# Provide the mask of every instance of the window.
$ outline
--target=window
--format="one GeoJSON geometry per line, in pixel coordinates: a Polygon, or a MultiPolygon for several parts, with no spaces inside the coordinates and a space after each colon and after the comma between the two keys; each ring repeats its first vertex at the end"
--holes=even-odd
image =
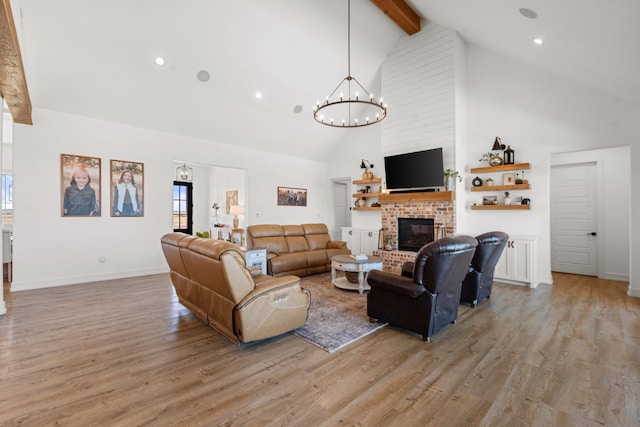
{"type": "Polygon", "coordinates": [[[173,192],[173,226],[174,232],[183,232],[188,234],[192,234],[193,223],[192,218],[193,214],[192,195],[193,192],[192,183],[184,182],[174,181],[173,192]]]}
{"type": "Polygon", "coordinates": [[[2,174],[2,188],[1,195],[2,199],[1,203],[2,211],[2,226],[9,225],[13,224],[13,191],[12,174],[2,174]]]}

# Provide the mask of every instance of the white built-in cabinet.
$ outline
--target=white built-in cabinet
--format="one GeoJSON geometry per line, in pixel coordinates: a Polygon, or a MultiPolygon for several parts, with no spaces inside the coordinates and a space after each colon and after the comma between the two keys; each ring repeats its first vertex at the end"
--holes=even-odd
{"type": "Polygon", "coordinates": [[[342,227],[342,240],[347,242],[347,247],[351,250],[352,254],[361,254],[372,255],[374,251],[378,249],[379,235],[379,230],[375,229],[357,229],[349,227],[342,227]]]}
{"type": "Polygon", "coordinates": [[[533,287],[537,286],[534,273],[535,269],[535,249],[537,238],[528,236],[515,236],[508,239],[507,244],[496,266],[494,273],[494,279],[497,281],[512,284],[533,287]]]}

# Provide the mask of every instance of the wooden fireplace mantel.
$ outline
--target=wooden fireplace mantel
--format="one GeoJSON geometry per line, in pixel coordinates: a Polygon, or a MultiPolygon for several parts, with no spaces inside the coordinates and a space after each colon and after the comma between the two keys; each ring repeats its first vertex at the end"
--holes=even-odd
{"type": "Polygon", "coordinates": [[[379,194],[378,199],[379,203],[401,203],[420,202],[455,201],[455,192],[449,191],[441,191],[439,192],[423,192],[403,193],[379,194]]]}

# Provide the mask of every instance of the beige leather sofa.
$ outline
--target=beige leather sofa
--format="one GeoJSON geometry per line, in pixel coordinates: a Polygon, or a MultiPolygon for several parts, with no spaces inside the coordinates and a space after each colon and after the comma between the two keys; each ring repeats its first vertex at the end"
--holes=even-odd
{"type": "Polygon", "coordinates": [[[228,242],[220,240],[198,238],[182,233],[168,233],[161,238],[161,245],[170,269],[170,276],[180,303],[186,307],[208,324],[235,343],[259,340],[275,336],[303,326],[306,322],[310,300],[310,293],[300,287],[299,277],[294,276],[274,277],[247,270],[244,257],[238,246],[228,242]]]}
{"type": "Polygon", "coordinates": [[[351,254],[344,241],[331,241],[327,226],[322,224],[282,225],[264,224],[262,225],[252,225],[247,228],[247,249],[267,249],[268,267],[268,274],[275,276],[293,275],[304,276],[331,271],[331,257],[342,254],[351,254]]]}

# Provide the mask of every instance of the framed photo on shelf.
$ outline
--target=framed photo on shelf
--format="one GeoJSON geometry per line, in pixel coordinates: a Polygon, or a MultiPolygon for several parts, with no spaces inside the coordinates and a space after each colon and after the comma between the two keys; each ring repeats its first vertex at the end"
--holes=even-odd
{"type": "Polygon", "coordinates": [[[503,184],[501,185],[515,185],[516,178],[516,174],[514,173],[504,173],[503,176],[503,184]]]}
{"type": "Polygon", "coordinates": [[[62,217],[89,216],[97,217],[101,216],[101,185],[100,181],[101,173],[101,159],[96,157],[91,157],[67,154],[61,154],[61,213],[62,217]]]}
{"type": "Polygon", "coordinates": [[[483,196],[483,200],[482,204],[485,205],[496,205],[497,203],[497,196],[483,196]]]}
{"type": "Polygon", "coordinates": [[[282,206],[307,206],[307,189],[296,188],[286,187],[277,187],[277,205],[282,206]]]}
{"type": "Polygon", "coordinates": [[[119,160],[111,160],[111,167],[110,171],[111,183],[111,217],[144,217],[144,164],[138,162],[119,160]]]}

